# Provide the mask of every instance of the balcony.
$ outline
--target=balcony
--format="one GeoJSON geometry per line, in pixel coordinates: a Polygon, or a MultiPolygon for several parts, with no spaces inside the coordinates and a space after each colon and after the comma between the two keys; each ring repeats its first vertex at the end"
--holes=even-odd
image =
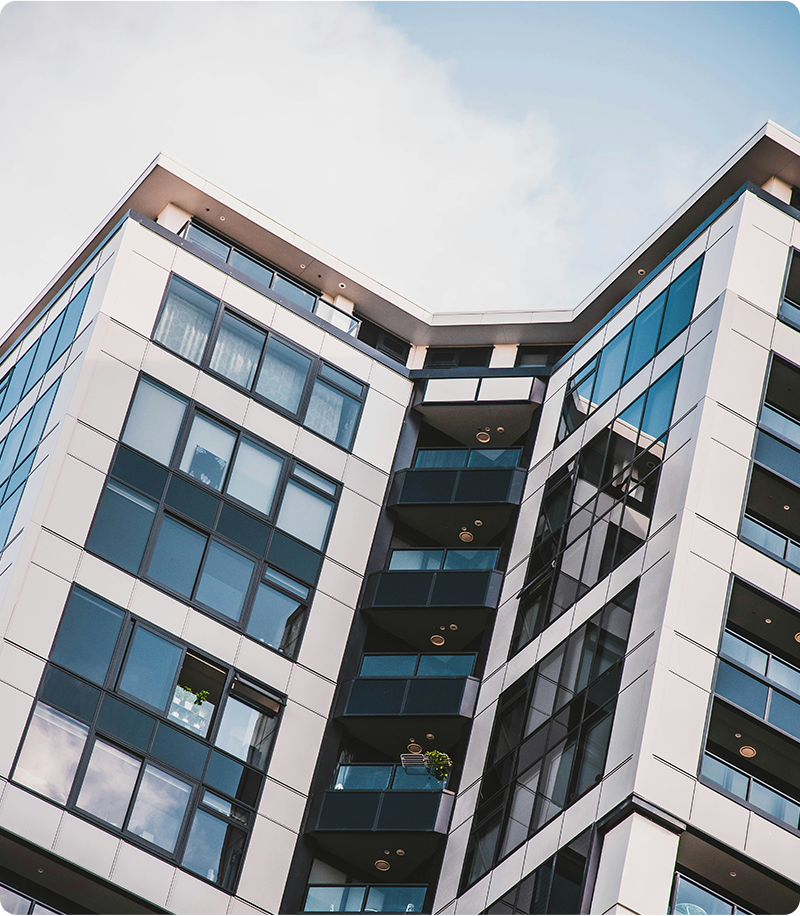
{"type": "Polygon", "coordinates": [[[460,651],[483,629],[489,616],[497,606],[503,577],[502,572],[496,569],[499,551],[495,549],[422,549],[418,550],[393,550],[386,570],[370,575],[366,584],[363,607],[376,623],[388,632],[401,637],[419,649],[429,648],[433,636],[437,637],[435,645],[444,645],[438,639],[444,639],[449,649],[460,651]]]}
{"type": "Polygon", "coordinates": [[[458,538],[480,547],[489,545],[507,525],[514,510],[521,500],[526,476],[525,470],[517,466],[521,452],[519,448],[475,449],[419,449],[412,467],[395,473],[388,503],[400,520],[425,533],[440,543],[457,543],[458,538]]]}
{"type": "Polygon", "coordinates": [[[315,834],[322,845],[361,868],[374,871],[377,858],[388,862],[393,877],[406,877],[435,851],[439,837],[447,833],[455,794],[444,789],[445,782],[434,777],[422,766],[405,767],[392,764],[351,764],[339,766],[334,781],[334,788],[323,793],[315,830],[315,834]],[[341,833],[347,833],[347,844],[342,843],[341,833]]]}
{"type": "Polygon", "coordinates": [[[427,889],[426,885],[375,885],[312,885],[308,887],[303,913],[385,913],[389,914],[422,913],[427,889]]]}
{"type": "Polygon", "coordinates": [[[375,655],[364,655],[359,675],[343,685],[336,715],[351,734],[367,744],[395,757],[404,752],[411,739],[424,740],[430,733],[429,745],[445,752],[458,741],[462,730],[473,714],[479,681],[471,676],[475,659],[474,654],[422,655],[375,655]]]}

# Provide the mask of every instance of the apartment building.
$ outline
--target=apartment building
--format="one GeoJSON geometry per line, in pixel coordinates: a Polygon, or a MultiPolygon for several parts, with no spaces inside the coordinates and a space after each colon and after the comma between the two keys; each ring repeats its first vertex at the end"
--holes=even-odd
{"type": "Polygon", "coordinates": [[[789,913],[800,899],[800,140],[769,122],[584,302],[537,310],[535,288],[520,296],[521,311],[431,314],[161,154],[0,343],[0,905],[12,913],[789,913]]]}

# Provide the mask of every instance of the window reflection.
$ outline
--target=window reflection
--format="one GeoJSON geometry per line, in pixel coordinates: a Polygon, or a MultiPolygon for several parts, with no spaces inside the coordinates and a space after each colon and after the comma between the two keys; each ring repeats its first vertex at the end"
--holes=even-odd
{"type": "Polygon", "coordinates": [[[148,764],[144,773],[131,816],[128,829],[145,840],[169,852],[174,850],[190,796],[190,786],[178,779],[148,764]]]}
{"type": "Polygon", "coordinates": [[[141,761],[98,739],[93,749],[77,803],[78,807],[96,816],[117,828],[122,827],[134,789],[141,765],[141,761]]]}
{"type": "Polygon", "coordinates": [[[32,789],[60,804],[65,805],[88,734],[88,728],[75,720],[39,702],[35,709],[22,750],[14,772],[15,781],[32,789]]]}
{"type": "Polygon", "coordinates": [[[204,417],[196,415],[189,434],[180,469],[214,489],[221,490],[236,438],[231,431],[204,417]]]}

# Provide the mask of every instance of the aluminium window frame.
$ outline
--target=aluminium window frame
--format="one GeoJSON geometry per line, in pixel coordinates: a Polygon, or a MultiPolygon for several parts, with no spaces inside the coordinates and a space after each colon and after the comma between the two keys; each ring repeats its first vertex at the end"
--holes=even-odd
{"type": "MultiPolygon", "coordinates": [[[[99,696],[91,721],[82,723],[88,730],[66,800],[62,805],[27,785],[19,784],[20,788],[115,836],[119,837],[180,868],[197,810],[212,811],[216,817],[245,834],[243,852],[235,880],[230,889],[186,868],[187,873],[226,893],[235,893],[256,821],[277,736],[273,738],[263,769],[254,766],[215,745],[228,700],[232,697],[252,708],[258,707],[245,696],[233,690],[239,680],[282,708],[273,714],[280,724],[286,704],[285,695],[238,671],[233,665],[206,652],[124,608],[115,605],[124,615],[103,683],[99,685],[57,663],[47,660],[8,773],[14,774],[39,703],[79,722],[74,712],[68,712],[41,698],[49,670],[62,672],[97,691],[99,696]],[[173,684],[173,694],[188,652],[226,673],[222,695],[224,700],[216,711],[212,726],[206,736],[199,737],[170,719],[168,713],[122,691],[119,686],[126,667],[135,632],[140,628],[182,649],[173,684]],[[127,807],[122,827],[118,828],[77,804],[93,752],[98,740],[140,760],[140,767],[127,807]],[[148,764],[191,786],[189,796],[172,853],[127,829],[148,764]],[[229,797],[232,805],[246,809],[249,816],[247,825],[212,808],[202,807],[205,791],[222,792],[206,785],[205,778],[213,753],[219,753],[259,775],[260,785],[252,805],[229,797]],[[155,724],[145,751],[97,726],[105,695],[155,719],[155,724]],[[200,776],[194,776],[157,757],[151,750],[158,728],[162,724],[190,737],[209,749],[200,776]]],[[[77,588],[106,603],[113,603],[73,582],[63,609],[68,606],[77,588]]],[[[64,623],[63,610],[53,645],[64,623]]]]}
{"type": "Polygon", "coordinates": [[[149,336],[151,342],[181,360],[292,421],[325,441],[350,454],[358,432],[370,386],[347,371],[325,360],[318,354],[305,348],[217,296],[213,295],[174,271],[170,271],[153,326],[149,336]],[[199,362],[196,363],[155,339],[155,334],[161,322],[168,300],[173,276],[217,301],[217,306],[199,362]],[[361,397],[323,376],[322,381],[359,403],[358,411],[355,419],[350,444],[344,446],[306,425],[305,419],[317,379],[325,364],[362,387],[361,397]],[[210,367],[211,361],[225,314],[229,314],[265,335],[265,342],[261,351],[251,387],[243,386],[210,367]],[[304,383],[297,412],[290,411],[255,390],[266,352],[267,345],[271,337],[311,361],[304,383]]]}
{"type": "MultiPolygon", "coordinates": [[[[344,484],[328,476],[242,427],[235,426],[223,416],[190,398],[180,395],[186,403],[184,414],[168,465],[164,465],[120,440],[116,445],[85,541],[90,541],[109,481],[116,481],[157,504],[140,563],[135,572],[125,571],[183,603],[187,604],[285,658],[290,656],[247,633],[247,628],[255,599],[262,581],[306,607],[303,626],[295,644],[299,653],[310,607],[337,515],[344,484]],[[227,504],[269,529],[269,545],[276,532],[321,557],[313,583],[298,579],[309,591],[304,599],[273,579],[265,579],[265,571],[269,567],[268,548],[260,555],[215,528],[227,504]],[[212,542],[216,542],[252,560],[254,564],[238,620],[231,618],[193,597],[199,587],[212,542]],[[165,517],[172,519],[207,538],[190,596],[185,595],[152,577],[148,573],[165,517]],[[225,491],[225,487],[244,439],[282,460],[282,467],[276,483],[269,517],[225,491]],[[223,487],[219,491],[179,469],[196,416],[211,420],[234,434],[236,439],[223,479],[223,487]],[[326,500],[333,506],[322,548],[318,549],[279,528],[277,522],[285,492],[290,482],[326,500]],[[122,448],[143,458],[165,471],[166,477],[160,498],[156,498],[129,481],[114,475],[114,466],[122,448]],[[195,487],[219,502],[213,527],[205,525],[182,510],[167,504],[171,482],[176,478],[195,487]],[[307,479],[293,476],[296,467],[305,468],[334,485],[333,494],[314,487],[307,479]]],[[[142,381],[178,394],[158,380],[141,372],[128,405],[120,436],[124,432],[142,381]]],[[[293,580],[297,575],[274,567],[293,580]]],[[[121,569],[114,561],[101,557],[107,563],[121,569]]]]}

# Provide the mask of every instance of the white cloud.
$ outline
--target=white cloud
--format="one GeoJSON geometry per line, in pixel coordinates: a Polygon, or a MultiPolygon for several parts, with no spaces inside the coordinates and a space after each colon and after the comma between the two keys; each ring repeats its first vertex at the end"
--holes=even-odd
{"type": "Polygon", "coordinates": [[[389,286],[432,309],[521,308],[572,304],[586,287],[571,268],[571,235],[580,212],[568,182],[558,177],[558,139],[543,114],[532,113],[520,124],[469,111],[454,90],[447,65],[431,59],[382,22],[379,10],[363,4],[313,3],[62,3],[7,5],[0,17],[0,116],[19,140],[0,154],[0,173],[11,177],[3,193],[16,219],[3,225],[0,250],[17,275],[6,294],[7,320],[20,311],[160,149],[389,286]]]}

